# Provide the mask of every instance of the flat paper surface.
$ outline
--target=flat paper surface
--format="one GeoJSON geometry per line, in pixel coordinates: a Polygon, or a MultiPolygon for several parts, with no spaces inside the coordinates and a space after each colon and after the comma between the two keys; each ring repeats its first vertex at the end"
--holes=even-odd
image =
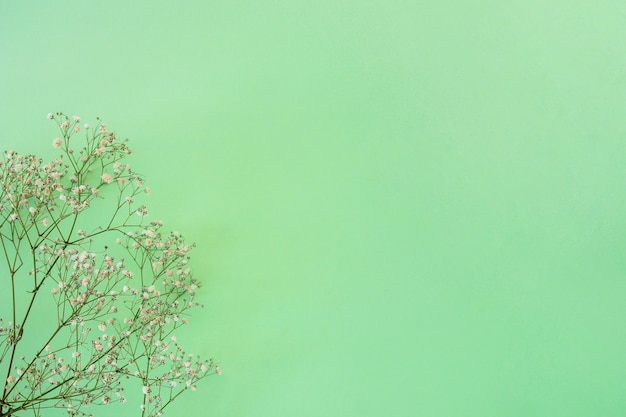
{"type": "MultiPolygon", "coordinates": [[[[191,265],[204,284],[199,297],[205,308],[196,311],[179,342],[221,363],[223,376],[211,377],[169,409],[172,416],[268,417],[373,416],[441,417],[620,416],[626,411],[626,301],[626,42],[626,4],[622,1],[553,2],[537,1],[285,1],[99,1],[3,2],[0,8],[0,147],[51,156],[55,127],[44,116],[58,110],[93,122],[99,115],[136,150],[129,161],[151,186],[150,213],[197,243],[191,265]]],[[[118,416],[135,416],[140,409],[129,403],[118,416]]]]}

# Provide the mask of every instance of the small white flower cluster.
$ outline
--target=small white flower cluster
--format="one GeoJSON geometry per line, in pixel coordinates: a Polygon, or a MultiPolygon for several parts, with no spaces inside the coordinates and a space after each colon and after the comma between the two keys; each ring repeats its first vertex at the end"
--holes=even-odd
{"type": "MultiPolygon", "coordinates": [[[[189,252],[194,248],[177,232],[164,233],[162,221],[148,221],[148,209],[140,202],[149,191],[142,179],[121,161],[131,150],[100,122],[93,128],[86,124],[80,129],[80,117],[49,113],[48,118],[58,123],[61,135],[52,142],[63,154],[48,164],[33,155],[24,156],[9,150],[0,164],[0,239],[5,254],[17,254],[29,248],[33,262],[27,273],[32,281],[31,303],[41,298],[38,294],[44,291],[51,294],[57,308],[56,327],[42,337],[47,341],[32,357],[17,359],[12,352],[20,342],[24,326],[33,320],[28,309],[22,322],[0,322],[0,366],[7,363],[7,376],[0,404],[0,416],[7,412],[35,411],[49,407],[63,408],[71,415],[92,415],[81,411],[93,404],[126,403],[123,386],[125,381],[135,379],[142,388],[144,417],[161,415],[165,407],[184,390],[195,390],[197,381],[209,375],[222,373],[213,360],[201,360],[179,347],[174,332],[187,322],[188,310],[197,306],[194,299],[199,284],[189,266],[189,252]],[[80,148],[75,135],[83,131],[86,145],[80,148]],[[84,211],[97,206],[98,216],[83,216],[84,211]]],[[[27,260],[20,256],[7,256],[9,277],[18,277],[27,260]]]]}

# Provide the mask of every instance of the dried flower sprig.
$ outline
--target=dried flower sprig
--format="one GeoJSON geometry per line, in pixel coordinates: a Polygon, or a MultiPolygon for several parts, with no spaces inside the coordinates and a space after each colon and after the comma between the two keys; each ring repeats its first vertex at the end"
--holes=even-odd
{"type": "Polygon", "coordinates": [[[148,221],[146,206],[138,202],[149,192],[142,177],[122,161],[132,150],[99,120],[95,126],[80,125],[80,117],[49,113],[47,117],[58,125],[61,134],[51,142],[62,154],[48,164],[34,155],[22,155],[12,150],[6,151],[0,165],[0,263],[5,262],[6,272],[1,285],[8,302],[0,304],[0,341],[0,374],[4,377],[0,399],[0,417],[12,416],[27,410],[38,417],[48,408],[63,408],[71,416],[94,416],[94,406],[140,399],[139,409],[142,417],[160,416],[165,408],[185,390],[195,390],[198,380],[222,371],[211,359],[205,360],[187,352],[177,343],[176,330],[187,323],[188,311],[198,305],[194,300],[199,284],[188,265],[191,246],[178,232],[165,233],[159,220],[148,221]],[[36,314],[38,304],[56,311],[43,318],[51,326],[44,330],[30,331],[39,319],[36,314]],[[126,389],[135,386],[137,390],[127,396],[126,389]]]}

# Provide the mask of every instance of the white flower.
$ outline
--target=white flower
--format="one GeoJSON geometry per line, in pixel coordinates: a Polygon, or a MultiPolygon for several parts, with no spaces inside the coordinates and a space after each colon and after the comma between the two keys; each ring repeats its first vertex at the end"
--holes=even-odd
{"type": "Polygon", "coordinates": [[[150,387],[148,386],[143,386],[142,389],[143,394],[146,395],[150,393],[150,387]]]}
{"type": "Polygon", "coordinates": [[[113,178],[110,174],[106,173],[103,173],[101,176],[102,181],[108,184],[112,183],[113,179],[113,178]]]}
{"type": "Polygon", "coordinates": [[[48,119],[53,119],[53,115],[52,113],[48,113],[47,116],[48,119]]]}
{"type": "Polygon", "coordinates": [[[59,138],[55,138],[52,143],[55,148],[57,148],[61,147],[62,143],[61,139],[59,138]]]}
{"type": "Polygon", "coordinates": [[[80,122],[80,117],[75,115],[74,117],[73,115],[73,120],[76,122],[80,122]]]}

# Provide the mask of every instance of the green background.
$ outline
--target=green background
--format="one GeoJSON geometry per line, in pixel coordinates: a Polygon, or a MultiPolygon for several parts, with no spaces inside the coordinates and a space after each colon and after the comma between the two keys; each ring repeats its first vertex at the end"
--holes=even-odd
{"type": "Polygon", "coordinates": [[[150,212],[197,243],[193,269],[205,284],[199,297],[206,309],[197,311],[182,344],[218,360],[225,374],[205,380],[198,392],[188,394],[167,414],[178,416],[626,416],[626,257],[626,118],[626,4],[622,1],[261,1],[106,1],[4,1],[0,7],[0,145],[23,152],[49,153],[56,130],[44,115],[59,110],[93,122],[97,114],[130,142],[136,152],[131,161],[151,185],[150,212]]]}

